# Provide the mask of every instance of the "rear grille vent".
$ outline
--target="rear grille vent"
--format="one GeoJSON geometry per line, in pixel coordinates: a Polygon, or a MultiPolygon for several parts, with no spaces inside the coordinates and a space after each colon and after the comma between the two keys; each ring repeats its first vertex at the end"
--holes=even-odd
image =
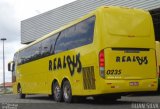
{"type": "Polygon", "coordinates": [[[82,68],[83,80],[83,85],[85,90],[91,90],[96,89],[95,83],[95,79],[94,68],[93,66],[89,67],[84,67],[82,68]]]}

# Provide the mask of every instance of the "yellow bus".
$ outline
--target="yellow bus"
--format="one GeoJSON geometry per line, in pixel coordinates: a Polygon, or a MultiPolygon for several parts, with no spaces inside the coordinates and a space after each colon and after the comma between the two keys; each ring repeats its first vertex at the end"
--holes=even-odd
{"type": "Polygon", "coordinates": [[[73,98],[80,96],[92,96],[103,95],[103,97],[107,97],[110,95],[118,95],[110,98],[118,98],[122,94],[127,92],[156,91],[158,82],[156,70],[155,43],[152,19],[149,12],[143,10],[131,8],[111,6],[102,6],[82,17],[48,34],[16,52],[13,60],[13,64],[9,63],[9,70],[13,72],[14,84],[15,92],[19,93],[20,97],[24,99],[26,94],[48,94],[53,96],[55,101],[59,102],[63,100],[68,103],[73,101],[73,98]]]}
{"type": "Polygon", "coordinates": [[[158,41],[156,41],[156,49],[157,63],[157,68],[158,76],[158,80],[159,88],[158,88],[160,92],[160,42],[158,41]]]}

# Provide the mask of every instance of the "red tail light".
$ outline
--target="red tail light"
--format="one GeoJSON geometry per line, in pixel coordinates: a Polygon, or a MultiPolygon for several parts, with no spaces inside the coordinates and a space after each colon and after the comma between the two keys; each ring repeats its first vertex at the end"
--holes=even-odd
{"type": "Polygon", "coordinates": [[[104,67],[105,65],[104,54],[104,50],[102,50],[101,52],[100,50],[99,57],[99,65],[100,67],[104,67]]]}
{"type": "Polygon", "coordinates": [[[103,78],[105,78],[105,57],[104,50],[101,50],[99,54],[99,64],[100,72],[100,76],[103,78]]]}

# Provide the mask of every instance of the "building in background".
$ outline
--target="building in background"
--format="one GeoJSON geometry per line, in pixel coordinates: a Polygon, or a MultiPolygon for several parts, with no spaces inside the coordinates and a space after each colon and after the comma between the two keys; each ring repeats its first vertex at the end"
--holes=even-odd
{"type": "Polygon", "coordinates": [[[149,10],[152,16],[154,24],[156,39],[160,41],[160,0],[117,0],[77,0],[73,2],[60,7],[49,11],[38,15],[28,19],[22,21],[21,24],[21,43],[23,44],[27,44],[47,34],[72,21],[86,14],[100,6],[104,5],[123,6],[134,8],[140,8],[145,10],[149,10]]]}

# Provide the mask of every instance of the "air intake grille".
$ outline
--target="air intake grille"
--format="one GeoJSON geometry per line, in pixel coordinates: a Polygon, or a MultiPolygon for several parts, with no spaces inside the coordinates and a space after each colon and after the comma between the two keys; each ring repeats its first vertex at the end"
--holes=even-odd
{"type": "Polygon", "coordinates": [[[91,90],[96,89],[95,83],[95,79],[94,68],[93,66],[89,67],[84,67],[82,68],[83,78],[83,85],[85,90],[91,90]]]}

